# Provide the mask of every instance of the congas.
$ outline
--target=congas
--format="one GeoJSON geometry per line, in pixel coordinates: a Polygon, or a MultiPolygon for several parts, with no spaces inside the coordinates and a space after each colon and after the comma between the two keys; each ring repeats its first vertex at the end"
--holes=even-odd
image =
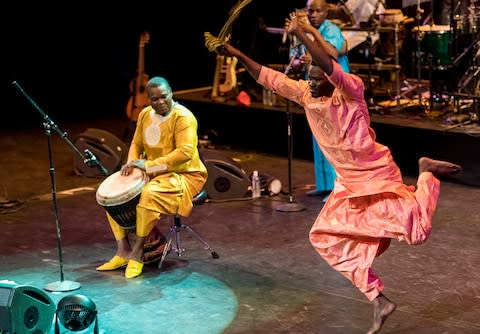
{"type": "Polygon", "coordinates": [[[381,13],[379,14],[380,20],[381,25],[386,26],[393,26],[397,24],[398,24],[404,20],[404,16],[402,10],[400,9],[386,9],[381,13]]]}
{"type": "Polygon", "coordinates": [[[126,229],[135,229],[136,223],[136,206],[139,201],[141,192],[148,180],[147,175],[140,169],[134,168],[131,174],[127,176],[122,176],[120,171],[118,171],[106,178],[97,189],[96,196],[97,203],[102,206],[119,225],[126,229]]]}
{"type": "Polygon", "coordinates": [[[423,52],[422,62],[427,65],[430,65],[430,60],[432,66],[439,68],[451,64],[451,59],[449,50],[450,38],[451,34],[449,25],[434,25],[432,26],[429,25],[425,26],[413,27],[413,32],[419,36],[421,51],[423,52]]]}
{"type": "Polygon", "coordinates": [[[401,51],[403,47],[403,42],[405,38],[405,31],[404,26],[402,22],[405,18],[401,9],[386,9],[381,13],[379,14],[381,26],[379,30],[380,34],[380,44],[381,56],[386,58],[391,57],[395,57],[396,53],[401,51]]]}

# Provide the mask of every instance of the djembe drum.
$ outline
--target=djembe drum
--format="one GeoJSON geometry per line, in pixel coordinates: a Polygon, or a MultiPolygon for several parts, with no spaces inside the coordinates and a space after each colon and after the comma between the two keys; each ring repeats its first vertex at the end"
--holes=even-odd
{"type": "MultiPolygon", "coordinates": [[[[127,176],[122,176],[120,170],[106,178],[97,189],[96,196],[97,203],[104,208],[113,219],[123,228],[134,233],[136,226],[136,207],[140,199],[141,192],[148,181],[148,177],[144,171],[133,167],[132,173],[127,176]]],[[[144,263],[149,263],[157,260],[161,257],[164,247],[160,247],[166,239],[158,229],[154,227],[147,238],[144,247],[144,263]]]]}

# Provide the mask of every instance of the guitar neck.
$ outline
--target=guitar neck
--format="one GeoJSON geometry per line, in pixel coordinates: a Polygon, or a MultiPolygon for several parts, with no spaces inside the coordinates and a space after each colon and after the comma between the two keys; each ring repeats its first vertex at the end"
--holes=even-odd
{"type": "Polygon", "coordinates": [[[145,74],[144,69],[145,44],[148,43],[149,36],[148,32],[144,32],[141,36],[139,45],[138,54],[138,63],[137,74],[136,79],[131,81],[131,97],[127,104],[127,115],[130,120],[136,121],[141,110],[149,104],[149,100],[146,91],[146,85],[149,77],[145,74]]]}
{"type": "Polygon", "coordinates": [[[144,49],[145,49],[143,44],[140,44],[139,48],[138,63],[137,76],[136,85],[136,89],[137,93],[141,93],[144,89],[143,84],[145,74],[144,67],[144,62],[145,64],[144,58],[145,54],[144,49]]]}
{"type": "Polygon", "coordinates": [[[216,57],[216,64],[214,78],[212,87],[212,91],[211,95],[212,99],[218,97],[219,93],[218,89],[222,67],[224,56],[218,55],[216,57]]]}

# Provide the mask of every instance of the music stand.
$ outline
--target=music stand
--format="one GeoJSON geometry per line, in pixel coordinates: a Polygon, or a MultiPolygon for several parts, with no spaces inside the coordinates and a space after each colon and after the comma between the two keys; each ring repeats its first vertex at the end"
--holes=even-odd
{"type": "Polygon", "coordinates": [[[85,152],[85,157],[69,139],[66,132],[61,131],[57,125],[52,120],[33,100],[16,81],[11,82],[17,89],[45,119],[43,124],[48,141],[48,151],[49,157],[52,200],[54,214],[56,226],[56,234],[60,271],[60,280],[47,284],[44,288],[45,290],[53,292],[64,292],[76,290],[81,287],[80,283],[74,281],[64,280],[62,247],[60,225],[58,215],[58,209],[56,193],[55,171],[52,154],[51,143],[51,130],[54,129],[61,137],[65,139],[70,146],[85,160],[83,160],[88,166],[99,168],[103,176],[108,175],[108,170],[102,166],[100,162],[90,150],[86,149],[85,152]]]}

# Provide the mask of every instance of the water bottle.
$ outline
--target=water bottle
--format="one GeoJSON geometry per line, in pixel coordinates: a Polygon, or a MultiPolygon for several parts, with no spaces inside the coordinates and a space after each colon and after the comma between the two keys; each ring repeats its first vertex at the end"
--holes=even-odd
{"type": "Polygon", "coordinates": [[[267,88],[263,87],[262,92],[262,101],[263,105],[268,105],[269,103],[269,90],[267,88]]]}
{"type": "Polygon", "coordinates": [[[270,91],[269,100],[269,105],[271,106],[275,106],[276,104],[276,93],[272,91],[270,91]]]}
{"type": "Polygon", "coordinates": [[[276,95],[273,91],[263,87],[262,94],[262,101],[264,105],[271,106],[276,105],[276,95]]]}
{"type": "Polygon", "coordinates": [[[252,185],[251,183],[252,193],[252,198],[259,198],[261,195],[260,178],[257,170],[254,170],[252,176],[252,181],[251,179],[252,185]]]}

